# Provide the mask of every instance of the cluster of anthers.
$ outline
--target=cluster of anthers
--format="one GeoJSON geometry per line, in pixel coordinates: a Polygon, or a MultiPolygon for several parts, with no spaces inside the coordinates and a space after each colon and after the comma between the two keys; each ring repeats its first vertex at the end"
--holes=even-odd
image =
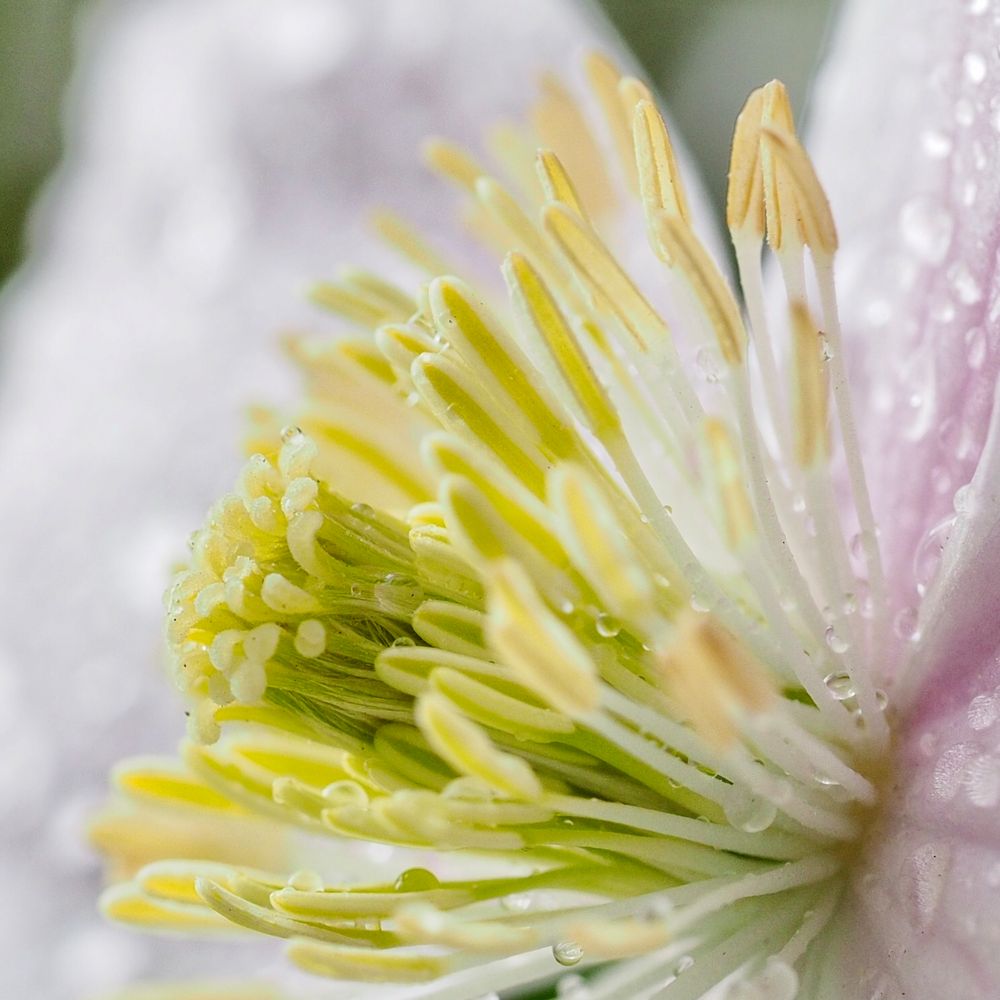
{"type": "Polygon", "coordinates": [[[509,303],[490,308],[415,231],[394,216],[379,216],[376,230],[431,278],[414,298],[374,275],[353,271],[316,289],[316,300],[365,330],[366,336],[289,344],[308,381],[307,400],[289,429],[262,412],[238,487],[213,508],[168,596],[168,633],[175,678],[191,700],[190,731],[178,764],[149,759],[125,763],[114,777],[123,802],[94,828],[128,880],[106,893],[106,913],[155,930],[247,929],[290,939],[288,956],[303,969],[338,979],[426,983],[420,996],[445,1000],[548,979],[560,998],[699,997],[726,980],[732,1000],[793,998],[826,959],[824,937],[878,791],[872,777],[889,744],[885,695],[873,686],[871,666],[886,655],[885,590],[846,382],[833,280],[837,236],[824,192],[795,133],[786,89],[776,81],[751,94],[735,126],[727,211],[744,303],[740,305],[693,227],[667,130],[645,87],[594,55],[586,71],[620,160],[603,156],[582,107],[556,79],[546,79],[530,127],[501,126],[491,141],[509,186],[450,143],[428,143],[427,161],[465,195],[470,232],[502,256],[509,303]],[[293,825],[342,845],[349,839],[420,850],[427,863],[372,884],[329,884],[318,871],[337,851],[293,845],[273,832],[293,825]],[[645,294],[607,246],[638,203],[661,277],[645,294]],[[769,315],[761,285],[765,238],[785,280],[788,316],[769,315]],[[843,519],[835,502],[831,455],[853,499],[843,519]],[[686,338],[676,345],[664,312],[686,338]]]}

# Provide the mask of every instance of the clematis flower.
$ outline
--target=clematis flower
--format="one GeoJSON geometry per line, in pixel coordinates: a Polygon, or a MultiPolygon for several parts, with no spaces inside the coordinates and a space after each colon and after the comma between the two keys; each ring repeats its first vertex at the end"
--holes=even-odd
{"type": "MultiPolygon", "coordinates": [[[[774,81],[751,94],[735,126],[726,219],[737,261],[738,299],[694,220],[667,128],[647,88],[595,55],[586,68],[604,139],[569,89],[549,78],[527,125],[497,133],[495,168],[443,140],[429,142],[425,157],[464,198],[469,231],[499,258],[506,294],[462,280],[425,235],[382,215],[378,233],[426,274],[411,290],[355,269],[315,288],[315,299],[361,331],[331,342],[289,341],[308,388],[291,423],[258,411],[250,458],[234,490],[212,508],[168,597],[167,631],[176,681],[191,701],[189,736],[177,761],[128,761],[115,775],[125,803],[96,833],[131,878],[104,896],[108,915],[157,930],[250,930],[290,939],[289,958],[321,977],[424,984],[416,996],[459,998],[550,979],[561,997],[780,998],[993,996],[996,910],[982,887],[1000,884],[994,853],[1000,772],[988,735],[1000,717],[996,680],[997,599],[991,571],[997,528],[998,428],[989,429],[996,367],[988,313],[995,219],[975,174],[991,161],[984,136],[997,16],[976,1],[962,12],[919,10],[901,51],[916,54],[946,33],[956,50],[933,76],[948,128],[928,125],[937,109],[893,108],[889,128],[912,129],[923,160],[899,137],[898,155],[921,180],[904,191],[857,139],[844,174],[832,173],[835,206],[847,206],[846,262],[824,187],[796,132],[784,87],[774,81]],[[330,884],[321,869],[352,840],[390,845],[408,862],[381,881],[330,884]],[[982,205],[983,232],[959,223],[960,205],[982,205]],[[781,289],[767,296],[761,270],[765,244],[781,289]],[[898,219],[898,234],[871,220],[878,209],[898,219]],[[301,827],[313,841],[288,843],[280,829],[301,827]]],[[[884,114],[853,70],[826,98],[858,131],[884,114]]],[[[894,23],[892,5],[856,7],[845,31],[861,51],[894,23]]]]}

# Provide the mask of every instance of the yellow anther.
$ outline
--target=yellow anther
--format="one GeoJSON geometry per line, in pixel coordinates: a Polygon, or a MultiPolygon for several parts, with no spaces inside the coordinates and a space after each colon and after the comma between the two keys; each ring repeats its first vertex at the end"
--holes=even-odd
{"type": "Polygon", "coordinates": [[[652,581],[635,548],[597,487],[580,468],[563,464],[550,473],[547,486],[548,501],[558,516],[557,526],[566,548],[577,567],[598,594],[606,607],[614,616],[643,627],[651,620],[657,611],[652,581]]]}
{"type": "Polygon", "coordinates": [[[734,442],[725,424],[718,419],[708,418],[705,427],[705,434],[712,463],[712,469],[718,485],[727,535],[731,547],[737,550],[756,533],[753,508],[747,492],[741,462],[734,442]]]}
{"type": "Polygon", "coordinates": [[[665,322],[645,298],[590,227],[562,204],[549,204],[543,211],[543,227],[554,240],[598,305],[611,310],[643,351],[649,350],[650,340],[655,343],[669,338],[669,330],[665,322]]]}
{"type": "Polygon", "coordinates": [[[732,366],[741,365],[745,356],[747,336],[737,303],[716,265],[689,225],[679,217],[662,212],[654,217],[654,234],[667,256],[689,281],[716,336],[720,352],[726,363],[732,366]]]}
{"type": "Polygon", "coordinates": [[[764,196],[760,153],[761,127],[765,98],[764,88],[758,88],[749,95],[737,119],[732,142],[726,210],[727,226],[732,234],[747,233],[763,239],[765,229],[765,217],[764,196]]]}
{"type": "Polygon", "coordinates": [[[804,304],[799,302],[792,304],[791,313],[795,369],[794,411],[796,459],[802,467],[808,467],[827,458],[829,453],[828,417],[828,379],[823,354],[823,339],[804,304]]]}
{"type": "Polygon", "coordinates": [[[513,798],[531,800],[539,799],[543,793],[541,783],[530,766],[523,759],[499,750],[492,742],[484,729],[464,716],[442,694],[428,693],[418,700],[415,713],[417,724],[434,751],[458,773],[478,778],[494,789],[513,798]]]}
{"type": "Polygon", "coordinates": [[[774,155],[771,145],[763,141],[763,129],[776,128],[790,134],[794,133],[794,124],[790,102],[786,89],[780,81],[773,80],[764,87],[761,126],[762,131],[760,152],[764,194],[767,236],[768,242],[775,251],[781,250],[790,240],[803,239],[794,189],[784,161],[774,155]]]}
{"type": "Polygon", "coordinates": [[[587,219],[586,213],[571,180],[562,163],[554,152],[547,150],[539,150],[536,160],[536,170],[547,200],[564,204],[574,211],[583,219],[587,219]]]}
{"type": "Polygon", "coordinates": [[[762,129],[762,144],[787,172],[787,180],[793,192],[798,214],[799,227],[803,242],[813,250],[830,255],[836,252],[838,245],[838,236],[827,196],[815,171],[812,161],[794,133],[769,124],[762,129]]]}
{"type": "Polygon", "coordinates": [[[599,701],[598,679],[593,661],[572,631],[549,610],[522,567],[511,560],[501,560],[494,565],[488,577],[488,614],[486,633],[491,646],[516,678],[543,698],[554,708],[574,719],[595,709],[599,701]]]}
{"type": "Polygon", "coordinates": [[[630,117],[626,114],[619,88],[621,74],[615,65],[603,54],[592,52],[585,58],[585,69],[587,77],[600,105],[620,159],[626,182],[631,191],[638,191],[638,180],[632,143],[630,117]]]}
{"type": "Polygon", "coordinates": [[[653,104],[647,100],[641,100],[634,107],[632,118],[632,130],[640,191],[648,222],[657,211],[664,211],[678,216],[688,222],[690,218],[686,197],[680,179],[672,145],[665,123],[653,104]]]}
{"type": "Polygon", "coordinates": [[[769,709],[775,698],[774,688],[765,670],[733,637],[709,616],[688,612],[678,621],[676,638],[660,662],[666,685],[697,731],[710,743],[724,749],[731,747],[736,740],[740,716],[761,714],[769,709]]]}
{"type": "Polygon", "coordinates": [[[516,314],[533,327],[546,346],[563,378],[571,389],[591,430],[599,437],[620,432],[621,427],[619,414],[593,370],[578,339],[543,280],[524,255],[511,252],[504,263],[504,274],[513,299],[516,314]]]}
{"type": "Polygon", "coordinates": [[[473,194],[476,180],[486,172],[467,152],[457,145],[442,139],[428,139],[424,144],[422,150],[424,160],[430,168],[442,176],[458,184],[473,194]]]}
{"type": "Polygon", "coordinates": [[[448,263],[432,249],[415,229],[393,213],[388,211],[380,211],[373,215],[371,221],[374,230],[387,244],[428,274],[435,276],[447,273],[454,273],[448,263]]]}
{"type": "Polygon", "coordinates": [[[535,173],[534,165],[537,142],[527,128],[510,121],[500,121],[490,129],[487,136],[487,144],[490,152],[503,167],[505,172],[516,184],[521,194],[534,204],[539,204],[541,192],[538,179],[535,173]]]}
{"type": "Polygon", "coordinates": [[[589,127],[586,118],[575,99],[556,77],[548,73],[541,79],[541,95],[532,112],[532,123],[544,147],[553,150],[571,177],[583,203],[592,214],[600,215],[614,206],[615,199],[607,173],[605,158],[589,127]]]}

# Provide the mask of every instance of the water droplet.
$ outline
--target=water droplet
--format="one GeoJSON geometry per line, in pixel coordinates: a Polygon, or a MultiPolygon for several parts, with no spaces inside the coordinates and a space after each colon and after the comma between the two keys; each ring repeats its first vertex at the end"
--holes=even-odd
{"type": "Polygon", "coordinates": [[[402,574],[388,574],[385,579],[374,586],[374,596],[381,610],[390,616],[409,620],[422,602],[424,597],[423,589],[415,579],[402,574]]]}
{"type": "Polygon", "coordinates": [[[952,138],[946,134],[935,129],[927,129],[921,133],[920,142],[924,153],[932,159],[943,159],[951,153],[953,146],[952,138]]]}
{"type": "Polygon", "coordinates": [[[440,883],[434,873],[424,868],[416,867],[404,870],[398,877],[394,884],[394,890],[398,892],[417,892],[430,891],[440,887],[440,883]]]}
{"type": "Polygon", "coordinates": [[[294,890],[305,892],[317,892],[322,891],[324,887],[324,883],[320,874],[312,870],[303,869],[295,872],[290,875],[287,881],[287,885],[294,890]]]}
{"type": "Polygon", "coordinates": [[[812,773],[813,780],[818,784],[824,787],[829,788],[839,786],[839,782],[823,771],[815,770],[812,773]]]}
{"type": "Polygon", "coordinates": [[[679,976],[691,969],[694,965],[695,961],[693,957],[689,955],[683,955],[678,961],[675,967],[674,972],[676,976],[679,976]]]}
{"type": "Polygon", "coordinates": [[[595,623],[595,629],[598,635],[604,638],[613,638],[619,635],[621,628],[621,624],[616,619],[609,615],[601,613],[597,617],[595,623]]]}
{"type": "Polygon", "coordinates": [[[965,342],[967,351],[966,356],[967,363],[972,370],[980,370],[986,358],[988,345],[985,330],[980,326],[976,326],[969,329],[965,335],[965,342]]]}
{"type": "Polygon", "coordinates": [[[556,944],[552,947],[553,956],[558,963],[563,966],[572,966],[578,964],[583,957],[583,949],[580,945],[573,941],[564,941],[556,944]]]}
{"type": "Polygon", "coordinates": [[[821,333],[819,339],[822,359],[825,361],[829,361],[833,359],[835,355],[832,347],[827,337],[821,333]]]}
{"type": "Polygon", "coordinates": [[[963,68],[966,76],[969,81],[975,84],[982,83],[986,76],[987,70],[987,66],[985,58],[979,52],[967,52],[963,59],[963,68]]]}
{"type": "Polygon", "coordinates": [[[839,635],[832,625],[825,630],[825,640],[828,647],[835,653],[840,654],[846,652],[849,647],[849,643],[839,635]]]}
{"type": "Polygon", "coordinates": [[[410,636],[403,635],[396,638],[391,645],[396,648],[405,647],[411,647],[416,645],[416,641],[410,636]]]}
{"type": "Polygon", "coordinates": [[[958,261],[948,269],[947,276],[961,303],[965,305],[973,305],[982,300],[982,290],[980,284],[964,261],[958,261]]]}
{"type": "Polygon", "coordinates": [[[898,638],[908,641],[914,641],[918,635],[918,614],[916,609],[910,605],[899,610],[893,619],[893,630],[898,638]]]}
{"type": "Polygon", "coordinates": [[[996,696],[992,694],[980,694],[973,698],[968,707],[967,716],[970,727],[974,730],[979,731],[989,729],[1000,717],[1000,707],[997,702],[996,696]]]}
{"type": "Polygon", "coordinates": [[[725,806],[726,817],[733,826],[747,833],[757,833],[768,829],[775,820],[777,813],[777,808],[771,801],[751,795],[747,795],[725,806]]]}
{"type": "Polygon", "coordinates": [[[722,371],[717,349],[715,347],[703,346],[696,352],[695,363],[706,382],[715,383],[719,381],[722,371]]]}
{"type": "Polygon", "coordinates": [[[527,893],[511,893],[501,899],[501,906],[510,913],[524,913],[531,909],[532,905],[532,897],[527,893]]]}
{"type": "Polygon", "coordinates": [[[964,781],[966,792],[970,802],[978,808],[992,808],[1000,802],[1000,760],[990,755],[980,755],[967,765],[964,781]]]}
{"type": "Polygon", "coordinates": [[[856,594],[852,592],[849,592],[844,595],[842,606],[842,611],[844,615],[848,616],[857,612],[858,608],[858,603],[856,594]]]}
{"type": "Polygon", "coordinates": [[[966,127],[972,124],[975,119],[975,106],[971,101],[965,98],[960,98],[955,105],[955,118],[959,125],[966,127]]]}
{"type": "Polygon", "coordinates": [[[565,598],[559,605],[559,610],[562,614],[567,616],[572,615],[575,611],[575,606],[573,602],[565,598]]]}
{"type": "Polygon", "coordinates": [[[290,425],[283,428],[280,433],[281,439],[285,444],[297,441],[303,437],[303,431],[297,426],[290,425]]]}
{"type": "Polygon", "coordinates": [[[700,613],[707,613],[710,609],[710,605],[697,593],[691,594],[690,605],[693,611],[700,613]]]}
{"type": "Polygon", "coordinates": [[[900,217],[900,225],[901,233],[906,244],[919,258],[929,263],[940,263],[944,258],[950,246],[953,232],[953,220],[951,215],[943,205],[926,196],[918,196],[909,200],[903,207],[900,217]]]}
{"type": "Polygon", "coordinates": [[[884,712],[888,706],[889,699],[887,693],[884,689],[878,688],[874,692],[874,697],[877,708],[881,711],[884,712]]]}
{"type": "Polygon", "coordinates": [[[852,678],[848,674],[841,672],[836,672],[827,675],[823,680],[826,686],[838,701],[845,701],[855,697],[856,691],[852,678]]]}

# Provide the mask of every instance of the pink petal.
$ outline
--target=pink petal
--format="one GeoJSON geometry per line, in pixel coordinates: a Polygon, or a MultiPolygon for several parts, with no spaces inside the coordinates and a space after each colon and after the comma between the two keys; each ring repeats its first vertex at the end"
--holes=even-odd
{"type": "Polygon", "coordinates": [[[901,613],[901,632],[935,570],[944,528],[927,541],[928,533],[952,514],[953,493],[970,479],[982,447],[1000,358],[1000,286],[996,280],[1000,227],[1000,174],[996,169],[1000,120],[1000,14],[985,0],[857,0],[847,7],[813,112],[814,150],[843,237],[838,276],[866,460],[896,613],[901,613]]]}

